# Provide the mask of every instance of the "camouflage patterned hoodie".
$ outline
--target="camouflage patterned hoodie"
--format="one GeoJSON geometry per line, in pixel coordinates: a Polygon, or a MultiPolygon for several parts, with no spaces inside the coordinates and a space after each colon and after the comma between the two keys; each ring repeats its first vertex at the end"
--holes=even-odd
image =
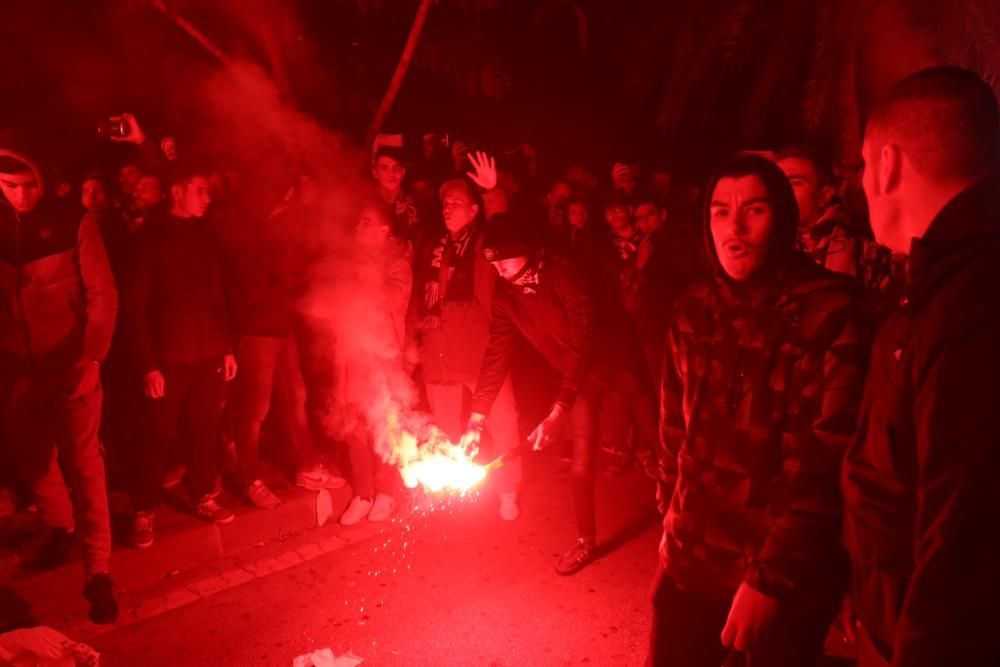
{"type": "Polygon", "coordinates": [[[704,219],[707,250],[716,277],[708,283],[692,287],[676,302],[670,327],[661,390],[661,448],[658,495],[665,515],[661,559],[668,574],[684,589],[711,597],[730,597],[743,581],[760,592],[797,605],[834,604],[846,580],[839,543],[842,505],[837,481],[841,458],[854,432],[868,346],[868,330],[849,279],[823,269],[794,248],[798,215],[793,193],[784,175],[766,159],[744,156],[735,159],[709,182],[707,194],[723,176],[758,175],[768,190],[774,226],[764,268],[747,281],[733,282],[722,269],[712,241],[707,207],[704,219]]]}

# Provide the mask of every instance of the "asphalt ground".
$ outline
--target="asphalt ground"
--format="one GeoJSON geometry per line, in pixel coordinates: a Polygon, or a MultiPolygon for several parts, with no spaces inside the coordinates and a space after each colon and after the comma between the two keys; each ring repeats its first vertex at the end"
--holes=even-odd
{"type": "Polygon", "coordinates": [[[329,646],[337,656],[352,652],[367,666],[530,665],[642,665],[645,656],[650,617],[648,593],[656,563],[659,522],[653,506],[653,485],[633,468],[617,478],[601,474],[598,484],[599,559],[572,577],[559,577],[552,569],[556,558],[575,538],[568,475],[552,451],[527,459],[521,495],[522,518],[508,524],[498,519],[495,495],[487,488],[476,497],[439,501],[432,511],[402,509],[391,523],[368,527],[362,538],[327,553],[302,548],[313,538],[307,533],[286,546],[315,557],[294,559],[299,563],[198,598],[174,608],[85,640],[102,653],[102,665],[290,665],[296,656],[329,646]]]}

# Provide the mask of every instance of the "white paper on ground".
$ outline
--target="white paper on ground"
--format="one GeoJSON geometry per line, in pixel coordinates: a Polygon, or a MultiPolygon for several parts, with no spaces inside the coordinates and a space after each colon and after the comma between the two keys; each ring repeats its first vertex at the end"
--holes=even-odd
{"type": "Polygon", "coordinates": [[[321,528],[332,515],[333,511],[332,497],[327,489],[321,489],[317,492],[316,501],[316,510],[317,526],[321,528]]]}
{"type": "Polygon", "coordinates": [[[21,666],[44,667],[99,667],[99,654],[91,647],[73,640],[51,628],[43,626],[37,626],[0,634],[0,664],[21,666]]]}
{"type": "Polygon", "coordinates": [[[334,655],[331,649],[327,648],[323,648],[301,656],[296,657],[293,661],[292,667],[355,667],[361,664],[363,660],[350,652],[338,657],[334,655]]]}

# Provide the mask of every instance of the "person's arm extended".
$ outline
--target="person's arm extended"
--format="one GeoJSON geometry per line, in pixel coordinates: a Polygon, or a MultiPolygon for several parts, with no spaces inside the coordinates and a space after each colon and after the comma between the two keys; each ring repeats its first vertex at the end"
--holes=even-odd
{"type": "Polygon", "coordinates": [[[87,315],[83,340],[83,359],[101,362],[105,359],[110,347],[118,311],[118,295],[99,229],[93,216],[89,214],[84,217],[80,227],[78,241],[78,254],[79,268],[86,298],[86,309],[87,315]]]}
{"type": "Polygon", "coordinates": [[[997,420],[1000,408],[997,380],[1000,375],[1000,319],[993,304],[987,305],[972,324],[935,348],[932,357],[917,365],[914,374],[917,387],[913,413],[917,434],[916,520],[913,549],[914,570],[902,601],[892,663],[896,667],[973,664],[996,658],[996,622],[1000,617],[1000,506],[996,498],[996,475],[1000,465],[1000,431],[997,420]]]}
{"type": "MultiPolygon", "coordinates": [[[[480,368],[479,376],[470,406],[470,413],[487,416],[503,384],[509,373],[513,352],[518,334],[518,330],[509,313],[504,295],[499,294],[494,298],[491,318],[489,340],[480,368]]],[[[503,289],[507,285],[497,284],[497,291],[503,289]]]]}

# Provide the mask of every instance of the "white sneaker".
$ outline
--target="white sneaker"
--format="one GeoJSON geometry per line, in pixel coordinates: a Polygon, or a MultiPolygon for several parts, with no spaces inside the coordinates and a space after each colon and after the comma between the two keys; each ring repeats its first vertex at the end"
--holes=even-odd
{"type": "Polygon", "coordinates": [[[349,526],[357,524],[368,515],[374,503],[356,495],[351,501],[348,507],[339,519],[339,523],[344,526],[349,526]]]}
{"type": "Polygon", "coordinates": [[[378,493],[368,515],[369,522],[381,522],[390,518],[395,510],[396,503],[393,497],[386,494],[378,493]]]}
{"type": "Polygon", "coordinates": [[[520,512],[517,500],[517,492],[503,492],[499,494],[500,503],[499,508],[499,513],[502,520],[507,521],[514,521],[519,517],[520,512]]]}
{"type": "Polygon", "coordinates": [[[310,490],[329,489],[339,489],[347,486],[347,480],[340,476],[332,473],[323,466],[317,466],[314,468],[301,471],[297,474],[296,481],[296,485],[310,490]]]}

